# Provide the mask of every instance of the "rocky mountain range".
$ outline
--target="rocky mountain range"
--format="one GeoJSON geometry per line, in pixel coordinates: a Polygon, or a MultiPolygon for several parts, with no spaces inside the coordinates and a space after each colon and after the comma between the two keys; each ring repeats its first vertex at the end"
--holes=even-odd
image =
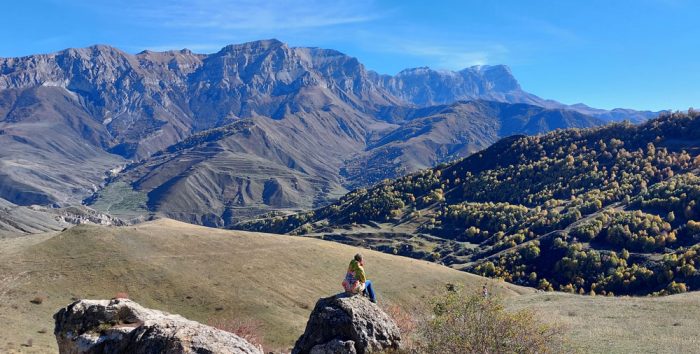
{"type": "Polygon", "coordinates": [[[596,110],[582,105],[568,106],[524,92],[506,66],[475,66],[455,73],[421,68],[405,70],[394,76],[382,75],[366,69],[357,59],[334,50],[292,47],[274,39],[227,46],[213,54],[197,54],[187,50],[160,52],[145,51],[134,55],[105,45],[16,58],[0,58],[0,198],[22,207],[35,204],[58,207],[79,204],[84,200],[108,213],[130,216],[156,212],[190,222],[219,227],[262,212],[283,209],[305,209],[326,204],[353,188],[471,154],[510,134],[537,134],[558,128],[594,126],[624,116],[637,121],[656,114],[652,112],[596,110]]]}
{"type": "Polygon", "coordinates": [[[661,112],[641,111],[618,108],[611,110],[598,109],[590,107],[582,103],[568,105],[549,99],[544,99],[523,90],[509,68],[504,65],[479,65],[464,69],[460,71],[438,71],[426,67],[407,69],[400,72],[394,76],[371,73],[375,82],[380,86],[404,101],[421,107],[434,105],[449,104],[457,101],[478,99],[510,103],[524,103],[550,109],[564,109],[574,111],[607,121],[619,121],[628,120],[637,123],[656,117],[661,112]]]}

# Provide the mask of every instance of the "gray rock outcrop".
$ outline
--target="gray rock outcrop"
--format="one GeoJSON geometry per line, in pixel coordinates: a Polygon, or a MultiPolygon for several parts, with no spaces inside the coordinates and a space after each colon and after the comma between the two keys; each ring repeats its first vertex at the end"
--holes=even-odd
{"type": "Polygon", "coordinates": [[[132,353],[136,354],[165,353],[213,353],[236,354],[263,354],[262,349],[233,334],[186,319],[180,316],[145,308],[128,299],[115,299],[113,300],[79,300],[60,310],[54,315],[55,323],[54,333],[58,342],[59,352],[63,354],[132,353]]]}
{"type": "Polygon", "coordinates": [[[291,354],[361,354],[378,352],[388,349],[399,349],[401,342],[401,336],[398,328],[393,320],[375,304],[360,296],[351,296],[337,295],[332,297],[320,299],[316,304],[311,314],[304,333],[297,341],[291,354]]]}

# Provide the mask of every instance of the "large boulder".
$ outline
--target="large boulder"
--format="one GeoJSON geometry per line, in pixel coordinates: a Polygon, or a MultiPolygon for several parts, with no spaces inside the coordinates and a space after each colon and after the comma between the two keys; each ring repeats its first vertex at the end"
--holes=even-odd
{"type": "Polygon", "coordinates": [[[54,315],[55,323],[54,333],[58,342],[59,352],[63,354],[131,353],[138,354],[163,353],[196,353],[263,354],[262,350],[234,334],[188,320],[183,317],[145,308],[128,299],[115,299],[113,300],[83,300],[77,301],[60,310],[54,315]]]}
{"type": "Polygon", "coordinates": [[[382,351],[388,349],[399,349],[401,341],[400,332],[394,321],[374,303],[361,296],[348,296],[340,294],[332,297],[320,299],[316,304],[310,316],[304,333],[297,341],[291,354],[362,354],[382,351]]]}

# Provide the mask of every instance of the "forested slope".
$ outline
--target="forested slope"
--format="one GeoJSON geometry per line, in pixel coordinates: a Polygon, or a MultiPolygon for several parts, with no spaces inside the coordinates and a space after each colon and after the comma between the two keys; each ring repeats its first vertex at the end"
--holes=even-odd
{"type": "Polygon", "coordinates": [[[479,274],[549,290],[605,294],[666,294],[698,289],[700,278],[695,267],[700,260],[700,179],[698,149],[700,145],[700,113],[691,110],[687,113],[667,114],[641,125],[619,123],[598,128],[562,130],[538,136],[513,136],[500,141],[489,148],[462,160],[429,169],[392,181],[387,180],[369,189],[358,189],[344,196],[339,202],[316,211],[283,217],[277,216],[237,225],[246,229],[311,235],[374,247],[385,251],[438,261],[479,274]],[[363,229],[362,237],[348,238],[363,229]]]}

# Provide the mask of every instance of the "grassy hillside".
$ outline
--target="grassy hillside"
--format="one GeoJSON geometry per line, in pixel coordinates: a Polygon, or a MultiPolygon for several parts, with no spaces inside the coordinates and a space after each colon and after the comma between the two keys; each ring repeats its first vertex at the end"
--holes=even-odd
{"type": "MultiPolygon", "coordinates": [[[[267,345],[272,348],[287,348],[300,335],[316,299],[337,292],[347,261],[358,249],[345,245],[313,239],[211,229],[168,220],[160,220],[135,226],[117,227],[80,226],[58,233],[0,239],[0,343],[0,352],[51,352],[56,350],[51,316],[58,308],[71,302],[71,298],[109,298],[120,292],[128,292],[131,298],[146,306],[180,314],[201,322],[229,318],[260,321],[267,345]],[[29,339],[33,340],[33,347],[20,346],[29,339]],[[44,299],[41,304],[30,303],[36,297],[44,299]]],[[[529,289],[487,279],[427,262],[370,251],[362,251],[366,254],[368,274],[376,282],[382,303],[396,304],[410,310],[422,304],[446,283],[457,283],[476,290],[487,281],[493,292],[503,297],[510,308],[534,308],[542,317],[565,327],[572,345],[586,352],[690,352],[700,344],[695,332],[700,320],[700,297],[697,292],[660,298],[588,297],[559,293],[536,293],[529,289]]]]}
{"type": "Polygon", "coordinates": [[[238,228],[259,231],[310,235],[423,259],[438,261],[456,268],[546,290],[604,294],[672,294],[700,288],[700,274],[695,267],[700,261],[700,112],[667,114],[640,125],[621,123],[598,128],[562,130],[539,136],[515,136],[504,139],[471,157],[394,180],[387,180],[370,189],[354,190],[332,205],[315,211],[284,217],[272,217],[239,224],[238,228]]]}
{"type": "MultiPolygon", "coordinates": [[[[205,323],[213,319],[232,318],[261,321],[266,343],[271,347],[289,347],[302,332],[309,314],[318,298],[338,293],[347,264],[358,249],[340,244],[310,239],[211,229],[168,220],[160,220],[131,227],[78,226],[61,233],[0,239],[0,344],[0,351],[15,350],[43,352],[55,349],[52,314],[75,298],[111,298],[119,292],[127,292],[131,298],[145,306],[172,312],[205,323]],[[33,348],[19,346],[31,338],[33,342],[33,348]],[[36,296],[44,300],[40,305],[29,302],[36,296]]],[[[399,304],[407,309],[425,302],[435,291],[443,289],[446,283],[460,283],[478,289],[486,282],[484,278],[446,268],[433,263],[363,250],[366,255],[368,276],[375,281],[381,302],[399,304]]],[[[511,296],[532,291],[504,283],[489,281],[496,293],[511,296]]]]}
{"type": "Polygon", "coordinates": [[[585,296],[556,292],[542,292],[516,297],[508,301],[511,309],[527,308],[535,311],[546,320],[550,321],[565,329],[567,340],[582,353],[629,353],[633,354],[650,353],[697,353],[700,346],[700,341],[696,329],[700,322],[700,293],[696,292],[660,297],[619,297],[585,296]]]}

